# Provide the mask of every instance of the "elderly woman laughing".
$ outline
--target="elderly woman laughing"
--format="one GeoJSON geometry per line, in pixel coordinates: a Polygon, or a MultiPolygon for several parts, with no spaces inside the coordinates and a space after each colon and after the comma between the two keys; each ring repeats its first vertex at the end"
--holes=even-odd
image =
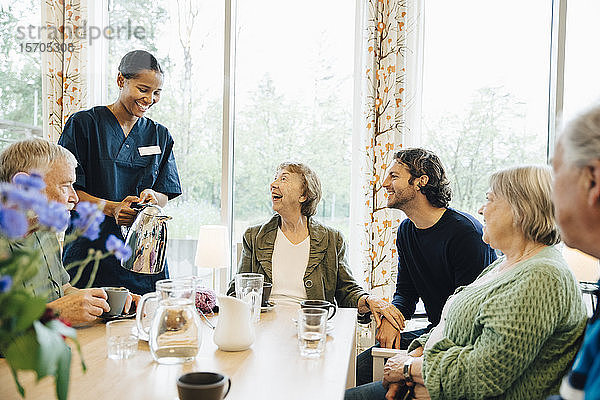
{"type": "MultiPolygon", "coordinates": [[[[382,315],[399,329],[403,328],[404,321],[401,313],[389,303],[364,291],[356,282],[352,276],[346,260],[346,245],[342,236],[339,232],[318,222],[313,217],[321,197],[321,184],[317,175],[305,164],[285,162],[278,166],[275,178],[270,187],[272,207],[275,214],[267,223],[249,228],[244,234],[242,255],[237,273],[251,272],[264,274],[266,282],[272,282],[273,286],[270,299],[277,303],[298,303],[307,299],[318,299],[336,303],[341,307],[357,307],[360,313],[373,312],[378,327],[382,315]]],[[[227,293],[234,293],[234,283],[232,282],[227,293]]]]}

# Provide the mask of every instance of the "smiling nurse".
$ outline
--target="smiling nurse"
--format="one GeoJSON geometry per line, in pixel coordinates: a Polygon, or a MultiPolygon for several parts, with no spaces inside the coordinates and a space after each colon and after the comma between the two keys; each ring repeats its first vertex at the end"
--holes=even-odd
{"type": "MultiPolygon", "coordinates": [[[[74,114],[67,122],[58,143],[71,151],[77,157],[76,181],[74,185],[80,200],[98,203],[105,202],[104,212],[107,216],[101,226],[99,239],[92,241],[81,237],[65,246],[63,260],[65,264],[85,258],[90,248],[102,249],[110,233],[123,240],[119,225],[131,226],[137,212],[130,208],[132,202],[152,203],[164,207],[168,200],[181,194],[181,188],[173,151],[173,140],[167,128],[143,116],[145,112],[159,101],[163,82],[163,71],[155,57],[146,51],[136,50],[126,54],[122,59],[118,69],[117,84],[120,90],[119,98],[112,105],[95,107],[74,114]]],[[[155,282],[168,276],[167,267],[162,273],[155,275],[138,274],[121,268],[119,262],[113,255],[101,261],[93,286],[124,286],[136,293],[143,294],[154,290],[155,282]]],[[[87,283],[91,269],[91,264],[85,270],[79,282],[83,284],[87,283]]]]}

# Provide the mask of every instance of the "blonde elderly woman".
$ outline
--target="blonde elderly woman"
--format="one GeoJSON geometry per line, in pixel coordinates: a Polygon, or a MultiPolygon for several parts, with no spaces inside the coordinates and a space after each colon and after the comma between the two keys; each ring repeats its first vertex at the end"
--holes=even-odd
{"type": "MultiPolygon", "coordinates": [[[[321,184],[317,175],[305,164],[285,162],[278,166],[274,180],[270,185],[272,208],[275,214],[268,222],[247,229],[243,238],[243,250],[237,273],[251,272],[264,274],[265,282],[273,283],[270,299],[276,303],[298,303],[307,299],[320,299],[335,303],[342,307],[357,307],[360,313],[372,311],[379,327],[381,314],[399,328],[403,327],[403,318],[397,309],[381,299],[368,294],[356,283],[348,267],[346,257],[346,245],[342,236],[337,230],[319,223],[313,216],[321,197],[321,184]]],[[[234,283],[231,281],[228,294],[234,294],[234,283]]]]}
{"type": "Polygon", "coordinates": [[[560,378],[566,372],[578,349],[586,322],[586,312],[577,283],[558,250],[554,247],[559,241],[551,197],[551,174],[547,167],[527,166],[508,169],[492,174],[486,202],[479,211],[484,219],[483,240],[504,254],[493,263],[471,284],[457,289],[445,304],[440,324],[429,333],[414,341],[409,348],[409,355],[399,355],[389,359],[385,367],[383,385],[378,382],[348,390],[346,399],[392,399],[402,395],[410,386],[415,399],[543,399],[548,395],[558,393],[560,378]]]}

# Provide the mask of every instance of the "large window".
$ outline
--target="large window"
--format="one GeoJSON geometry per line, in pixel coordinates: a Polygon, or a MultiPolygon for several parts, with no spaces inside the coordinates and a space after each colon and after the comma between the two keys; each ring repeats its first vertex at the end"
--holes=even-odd
{"type": "Polygon", "coordinates": [[[40,1],[34,0],[16,1],[0,0],[0,7],[0,137],[0,149],[12,141],[31,135],[41,136],[42,112],[42,89],[40,64],[41,60],[40,53],[27,47],[26,42],[39,42],[37,27],[41,26],[40,1]],[[31,24],[35,29],[28,29],[31,24]]]}
{"type": "Polygon", "coordinates": [[[425,2],[425,24],[423,90],[423,145],[437,152],[446,167],[453,187],[453,207],[475,214],[483,202],[490,173],[503,167],[521,163],[545,163],[547,155],[549,62],[551,15],[551,3],[544,0],[519,1],[509,0],[495,4],[473,0],[459,0],[451,2],[425,2]]]}
{"type": "MultiPolygon", "coordinates": [[[[288,6],[284,11],[276,1],[261,0],[250,2],[238,2],[237,26],[230,29],[236,34],[235,59],[234,187],[234,241],[240,241],[242,232],[251,224],[265,221],[271,214],[268,186],[279,163],[288,160],[305,162],[316,171],[323,183],[323,195],[317,217],[349,234],[349,206],[352,123],[352,80],[354,49],[354,4],[341,0],[323,3],[315,0],[288,6]]],[[[182,196],[169,204],[167,211],[173,216],[169,261],[174,268],[189,270],[199,224],[221,223],[221,167],[224,7],[220,2],[190,0],[177,2],[157,1],[149,4],[140,0],[114,0],[109,2],[108,23],[114,31],[121,26],[143,27],[144,37],[115,37],[108,41],[107,91],[109,104],[117,98],[116,76],[119,59],[129,50],[141,48],[155,53],[167,72],[160,102],[149,111],[148,116],[168,127],[176,142],[175,153],[184,192],[182,196]]]]}
{"type": "MultiPolygon", "coordinates": [[[[323,182],[323,196],[316,217],[351,237],[349,218],[350,210],[352,120],[363,115],[352,115],[353,86],[360,78],[352,76],[355,63],[355,5],[363,2],[343,0],[287,2],[285,9],[275,0],[232,1],[192,0],[169,1],[115,0],[88,1],[89,24],[108,29],[112,36],[95,39],[89,49],[90,106],[112,103],[117,97],[116,75],[119,59],[128,51],[142,48],[155,53],[166,71],[162,99],[149,113],[149,117],[166,126],[174,137],[176,157],[184,194],[169,204],[167,211],[172,216],[169,264],[182,273],[191,273],[199,224],[225,223],[233,207],[233,240],[238,242],[247,226],[265,221],[272,214],[268,188],[277,165],[283,161],[304,161],[317,172],[323,182]],[[236,37],[230,75],[224,75],[225,31],[230,31],[236,37]],[[229,158],[233,151],[233,179],[229,181],[222,166],[223,157],[229,158]],[[233,27],[225,16],[226,4],[238,3],[233,27]],[[223,93],[224,83],[235,84],[231,103],[223,93]],[[233,134],[234,147],[222,146],[223,137],[233,134]],[[223,118],[234,121],[231,131],[223,133],[223,118]],[[223,103],[232,104],[231,115],[223,115],[223,103]],[[232,205],[221,199],[233,196],[232,205]]],[[[423,2],[425,15],[422,130],[417,143],[438,153],[447,167],[454,190],[453,207],[475,214],[484,197],[490,172],[515,163],[545,163],[548,150],[548,120],[551,23],[551,2],[507,0],[501,4],[471,0],[459,0],[452,2],[423,2]]],[[[31,134],[41,135],[42,115],[42,83],[40,53],[21,51],[21,42],[40,41],[21,37],[19,28],[40,27],[42,0],[0,0],[1,50],[0,75],[0,144],[31,134]]],[[[564,107],[566,118],[598,97],[595,71],[600,64],[600,59],[584,45],[594,34],[594,18],[600,6],[587,0],[569,0],[566,42],[564,107]]]]}
{"type": "Polygon", "coordinates": [[[343,0],[327,1],[311,0],[287,3],[284,9],[277,0],[238,1],[238,31],[236,58],[234,183],[234,240],[239,241],[247,225],[266,221],[272,215],[269,188],[277,165],[284,161],[300,161],[310,166],[320,177],[323,187],[323,195],[316,217],[348,234],[352,127],[352,100],[354,41],[354,2],[343,0]]]}

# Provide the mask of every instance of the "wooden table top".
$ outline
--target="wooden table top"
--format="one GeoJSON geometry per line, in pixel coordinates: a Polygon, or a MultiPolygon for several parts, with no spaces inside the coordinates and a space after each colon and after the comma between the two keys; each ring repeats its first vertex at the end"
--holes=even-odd
{"type": "MultiPolygon", "coordinates": [[[[250,349],[240,352],[226,352],[219,350],[212,340],[212,331],[204,324],[201,350],[195,362],[177,365],[161,365],[153,361],[147,342],[140,341],[135,356],[126,360],[109,360],[106,355],[105,325],[101,323],[78,329],[78,336],[88,370],[84,374],[81,369],[78,354],[74,352],[71,368],[69,399],[158,399],[177,400],[176,380],[181,374],[196,371],[212,371],[228,375],[233,382],[227,399],[342,399],[347,383],[347,376],[351,376],[354,370],[356,309],[339,309],[333,320],[334,328],[328,337],[324,355],[318,359],[302,359],[299,354],[296,326],[291,319],[296,316],[298,307],[278,305],[273,310],[262,313],[257,329],[255,342],[250,349]]],[[[19,374],[20,380],[26,390],[26,399],[55,399],[53,378],[45,378],[36,385],[34,372],[24,371],[19,374]]],[[[20,399],[6,361],[2,359],[0,363],[0,400],[20,399]]],[[[219,317],[212,317],[213,324],[219,317]]],[[[352,377],[347,384],[352,385],[352,377]]]]}

